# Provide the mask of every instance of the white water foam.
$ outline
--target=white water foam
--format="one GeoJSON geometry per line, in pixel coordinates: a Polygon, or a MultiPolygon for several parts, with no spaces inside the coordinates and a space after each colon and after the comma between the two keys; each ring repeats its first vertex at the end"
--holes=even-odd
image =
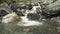
{"type": "Polygon", "coordinates": [[[16,25],[23,26],[36,26],[44,24],[41,22],[36,21],[28,20],[27,15],[29,13],[28,11],[24,17],[20,17],[22,18],[22,23],[23,21],[22,25],[21,22],[19,25],[19,23],[16,25]]]}

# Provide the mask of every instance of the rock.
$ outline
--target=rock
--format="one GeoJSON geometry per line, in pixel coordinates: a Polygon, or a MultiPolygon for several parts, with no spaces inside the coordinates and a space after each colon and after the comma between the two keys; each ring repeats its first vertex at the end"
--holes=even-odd
{"type": "Polygon", "coordinates": [[[21,9],[26,9],[26,7],[25,3],[18,3],[18,5],[17,6],[21,9]]]}
{"type": "Polygon", "coordinates": [[[19,11],[18,13],[17,11],[17,15],[20,16],[24,16],[24,14],[23,13],[19,11]]]}
{"type": "Polygon", "coordinates": [[[37,7],[36,10],[37,14],[40,14],[42,12],[40,7],[37,7]]]}
{"type": "Polygon", "coordinates": [[[0,8],[9,8],[8,4],[6,3],[1,3],[0,6],[0,8]]]}
{"type": "Polygon", "coordinates": [[[0,24],[1,22],[3,17],[8,14],[8,12],[4,10],[0,10],[0,24]]]}
{"type": "Polygon", "coordinates": [[[41,10],[44,12],[41,12],[46,14],[44,14],[47,18],[51,18],[55,17],[60,16],[60,0],[57,0],[57,1],[46,6],[45,9],[41,10]]]}
{"type": "Polygon", "coordinates": [[[39,20],[40,16],[41,15],[36,14],[28,13],[27,18],[29,18],[31,20],[39,20]]]}
{"type": "Polygon", "coordinates": [[[57,0],[57,1],[51,4],[47,5],[45,11],[43,11],[49,14],[55,14],[60,12],[60,0],[57,0]]]}
{"type": "Polygon", "coordinates": [[[26,9],[31,10],[33,7],[31,3],[26,3],[26,9]]]}
{"type": "Polygon", "coordinates": [[[19,4],[14,3],[12,5],[11,3],[11,8],[10,6],[11,10],[15,11],[18,7],[16,6],[19,4]]]}
{"type": "Polygon", "coordinates": [[[0,17],[2,17],[8,14],[8,12],[4,10],[0,10],[0,17]]]}
{"type": "Polygon", "coordinates": [[[7,3],[1,3],[0,6],[0,10],[6,10],[7,12],[12,11],[10,9],[10,5],[9,7],[7,3]]]}
{"type": "Polygon", "coordinates": [[[2,23],[14,23],[22,21],[21,20],[21,18],[16,15],[18,14],[14,13],[9,13],[11,14],[8,14],[2,18],[2,23]]]}
{"type": "Polygon", "coordinates": [[[26,10],[24,9],[20,10],[20,9],[15,10],[17,11],[13,11],[19,16],[24,16],[24,14],[26,10]]]}
{"type": "Polygon", "coordinates": [[[38,6],[38,4],[36,3],[32,6],[38,6]]]}
{"type": "Polygon", "coordinates": [[[12,4],[11,5],[11,10],[15,10],[19,8],[20,9],[26,9],[26,5],[24,4],[14,3],[12,4]]]}

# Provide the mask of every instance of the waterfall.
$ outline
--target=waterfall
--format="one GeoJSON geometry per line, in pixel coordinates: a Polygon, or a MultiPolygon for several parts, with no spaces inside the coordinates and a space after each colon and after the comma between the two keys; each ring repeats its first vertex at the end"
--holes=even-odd
{"type": "Polygon", "coordinates": [[[39,7],[40,8],[41,8],[40,5],[38,6],[33,6],[33,9],[31,10],[26,10],[25,16],[20,17],[22,18],[22,22],[24,23],[20,24],[19,23],[16,25],[23,26],[36,26],[44,24],[42,22],[34,21],[28,19],[27,16],[28,13],[35,13],[33,12],[37,10],[35,9],[39,7]]]}

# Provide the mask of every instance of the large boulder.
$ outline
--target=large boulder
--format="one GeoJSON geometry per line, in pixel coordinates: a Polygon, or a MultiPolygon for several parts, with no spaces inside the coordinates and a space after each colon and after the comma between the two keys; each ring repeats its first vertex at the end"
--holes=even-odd
{"type": "Polygon", "coordinates": [[[43,11],[49,14],[55,14],[60,12],[60,0],[57,0],[57,1],[51,4],[47,5],[45,10],[43,11]]]}
{"type": "Polygon", "coordinates": [[[16,15],[18,14],[14,13],[9,13],[11,14],[8,14],[2,18],[2,23],[16,23],[21,21],[21,18],[16,15]]]}

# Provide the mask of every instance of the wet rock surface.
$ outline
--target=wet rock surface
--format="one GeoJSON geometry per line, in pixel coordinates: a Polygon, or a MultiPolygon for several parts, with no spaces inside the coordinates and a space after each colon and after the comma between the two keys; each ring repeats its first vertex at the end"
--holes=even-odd
{"type": "Polygon", "coordinates": [[[57,1],[51,4],[47,5],[46,11],[44,12],[51,14],[55,14],[59,12],[60,12],[60,0],[57,0],[57,1]]]}
{"type": "Polygon", "coordinates": [[[27,18],[29,18],[31,20],[39,20],[40,19],[40,15],[36,14],[29,13],[27,16],[27,18]]]}

